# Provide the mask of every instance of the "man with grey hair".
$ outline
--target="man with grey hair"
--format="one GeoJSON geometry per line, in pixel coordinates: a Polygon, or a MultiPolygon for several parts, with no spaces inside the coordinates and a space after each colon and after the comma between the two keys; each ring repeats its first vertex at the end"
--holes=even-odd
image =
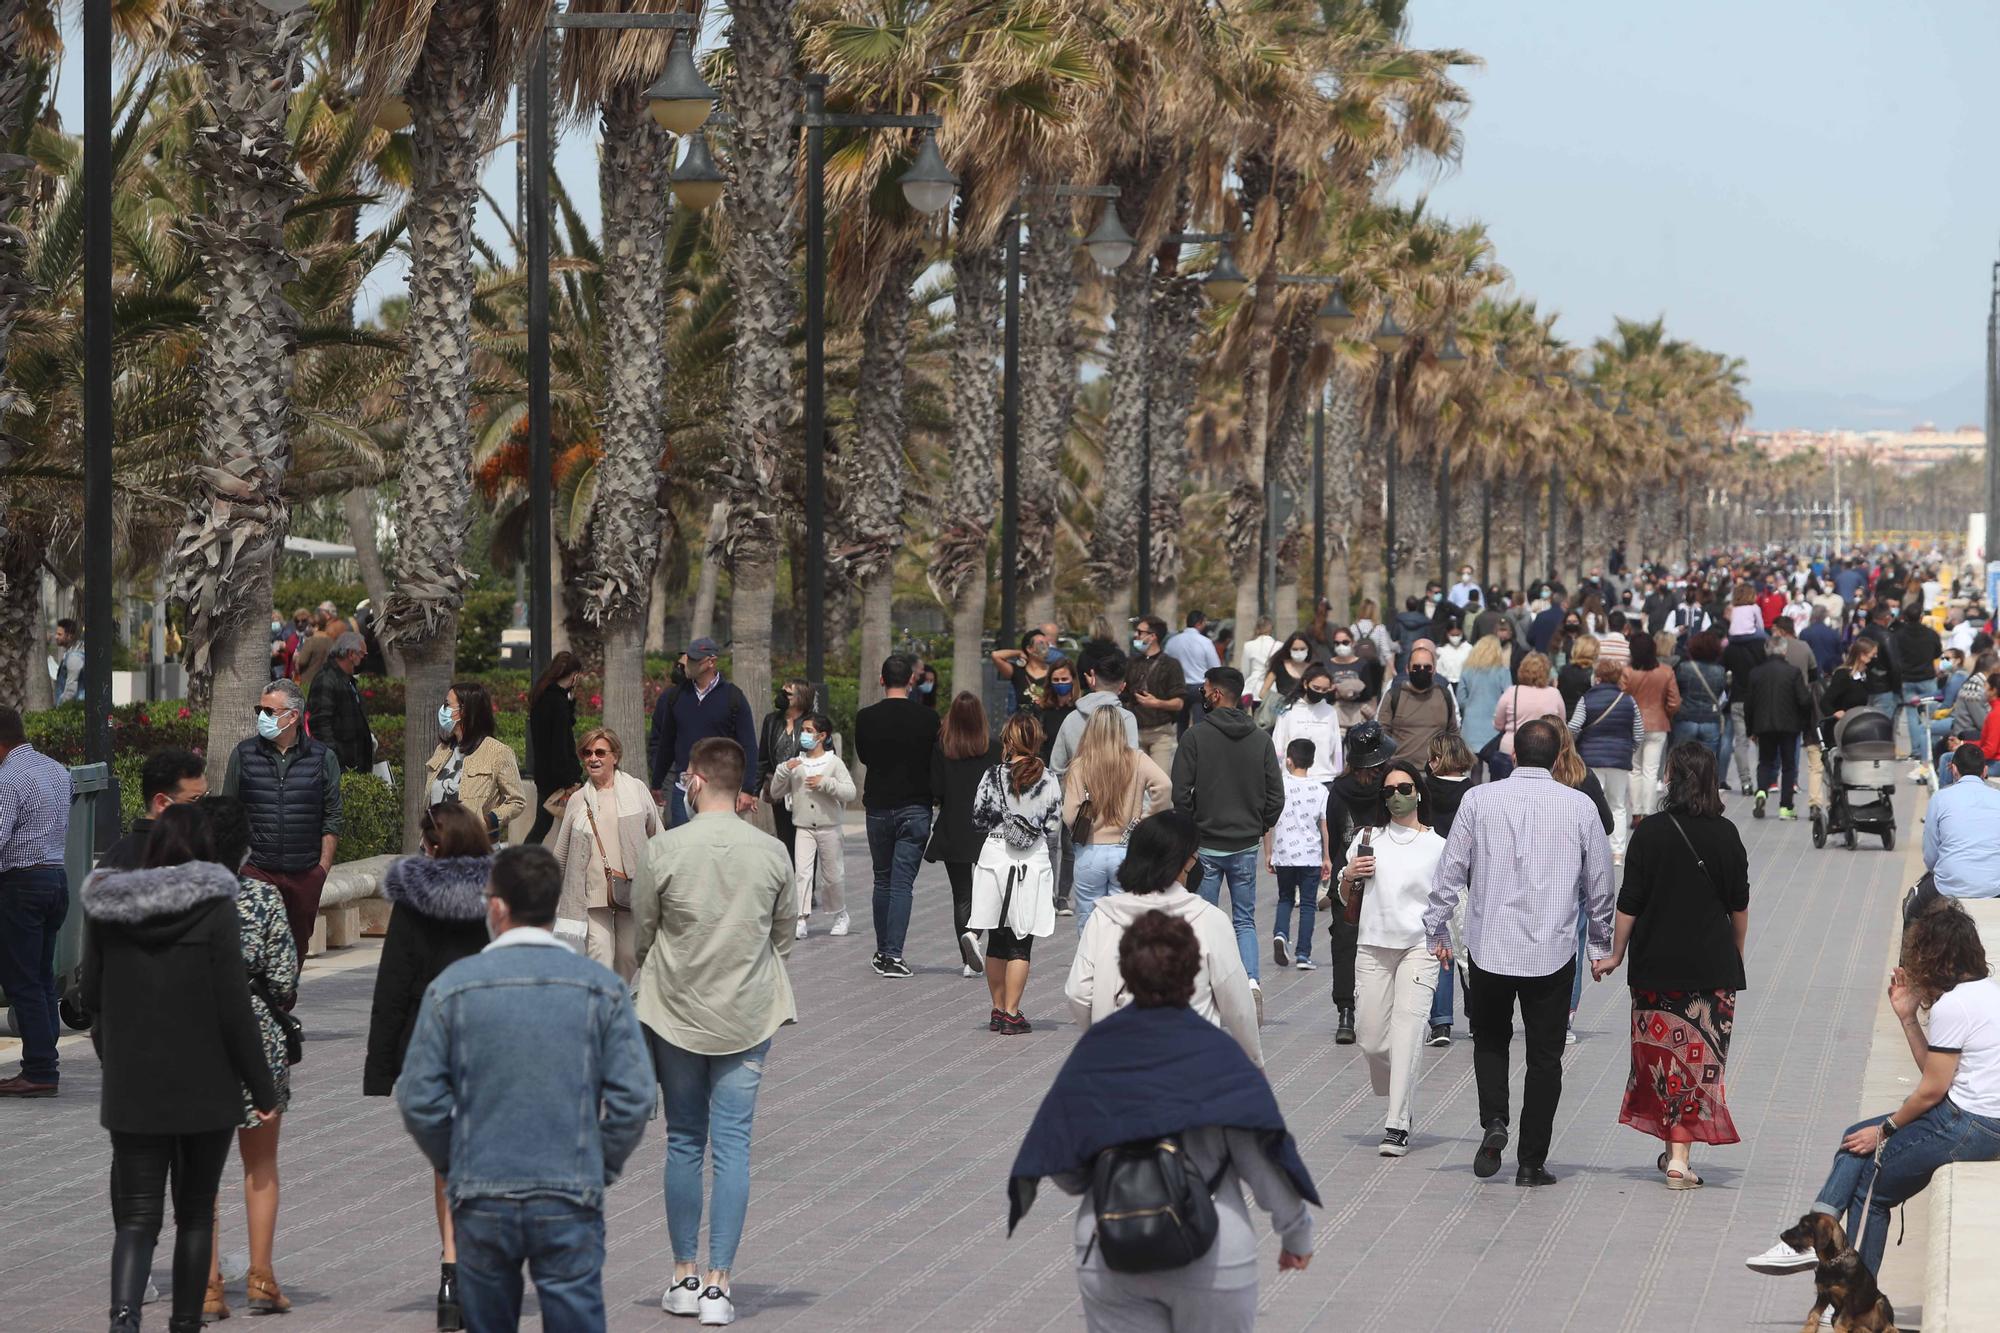
{"type": "Polygon", "coordinates": [[[283,900],[298,956],[304,959],[313,930],[321,893],[342,828],[341,766],[333,750],[304,732],[305,701],[295,681],[272,681],[259,698],[255,719],[256,733],[238,744],[229,756],[223,793],[242,801],[250,826],[250,854],[242,872],[276,885],[283,900]]]}
{"type": "Polygon", "coordinates": [[[355,676],[367,652],[363,635],[349,629],[335,639],[328,658],[328,668],[317,673],[310,688],[307,706],[307,730],[311,736],[334,751],[342,769],[365,773],[374,765],[375,745],[355,676]]]}

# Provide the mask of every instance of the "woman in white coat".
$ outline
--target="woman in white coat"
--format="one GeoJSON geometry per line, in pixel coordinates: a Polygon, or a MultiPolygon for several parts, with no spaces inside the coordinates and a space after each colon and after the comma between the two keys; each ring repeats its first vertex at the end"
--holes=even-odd
{"type": "Polygon", "coordinates": [[[1305,671],[1302,681],[1303,688],[1296,701],[1279,716],[1272,733],[1272,740],[1282,766],[1291,740],[1308,739],[1314,746],[1314,761],[1306,776],[1328,784],[1341,773],[1341,729],[1333,696],[1333,677],[1326,664],[1315,663],[1305,671]]]}
{"type": "Polygon", "coordinates": [[[1019,1036],[1032,1030],[1019,1008],[1029,975],[1032,939],[1053,934],[1055,877],[1047,842],[1061,821],[1061,785],[1041,760],[1042,728],[1032,712],[1017,712],[1002,726],[1002,762],[986,772],[973,798],[972,823],[987,836],[973,873],[971,913],[961,943],[983,960],[992,1000],[989,1031],[1019,1036]]]}
{"type": "Polygon", "coordinates": [[[856,784],[840,756],[831,749],[832,724],[825,714],[813,713],[801,718],[796,736],[797,755],[776,764],[768,776],[771,800],[783,801],[790,814],[794,840],[793,860],[798,911],[796,939],[808,937],[808,918],[817,906],[833,913],[831,935],[848,935],[850,918],[844,902],[844,859],[841,824],[844,807],[856,797],[856,784]]]}
{"type": "Polygon", "coordinates": [[[586,955],[629,981],[636,972],[635,927],[631,906],[635,894],[650,876],[648,842],[659,830],[658,813],[645,782],[618,770],[623,745],[616,733],[600,726],[585,733],[578,745],[586,779],[567,802],[561,823],[548,844],[563,872],[554,933],[582,946],[586,955]]]}
{"type": "Polygon", "coordinates": [[[1183,880],[1198,861],[1199,834],[1192,817],[1170,809],[1143,819],[1133,830],[1117,877],[1122,891],[1102,897],[1082,933],[1064,991],[1078,1026],[1086,1030],[1130,1002],[1130,993],[1121,983],[1118,959],[1121,939],[1134,921],[1155,910],[1186,921],[1193,930],[1202,956],[1189,1007],[1230,1034],[1257,1066],[1262,1067],[1261,1045],[1254,1002],[1229,914],[1187,889],[1183,880]]]}
{"type": "Polygon", "coordinates": [[[1424,782],[1414,766],[1393,763],[1382,780],[1387,822],[1356,834],[1336,886],[1343,907],[1359,892],[1358,948],[1355,967],[1357,1038],[1368,1066],[1374,1095],[1389,1098],[1381,1156],[1401,1157],[1407,1153],[1415,1083],[1438,980],[1439,962],[1425,949],[1422,921],[1445,840],[1418,820],[1424,782]],[[1370,855],[1360,855],[1362,838],[1370,841],[1370,855]]]}

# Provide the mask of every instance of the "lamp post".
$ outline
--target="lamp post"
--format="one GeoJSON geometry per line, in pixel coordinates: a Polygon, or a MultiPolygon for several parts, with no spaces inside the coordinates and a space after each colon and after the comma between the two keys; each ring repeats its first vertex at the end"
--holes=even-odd
{"type": "MultiPolygon", "coordinates": [[[[690,139],[682,170],[695,169],[684,189],[677,174],[673,190],[683,204],[699,210],[720,194],[720,181],[699,131],[711,112],[714,93],[699,76],[686,41],[678,34],[698,27],[698,18],[689,14],[576,13],[551,10],[530,56],[525,97],[527,176],[526,243],[528,251],[527,297],[528,419],[530,442],[529,529],[531,670],[537,677],[551,660],[553,635],[553,506],[549,279],[550,257],[550,34],[556,30],[670,31],[673,35],[664,74],[646,91],[656,121],[668,131],[690,139]],[[703,163],[714,182],[699,179],[703,163]]],[[[399,99],[389,99],[377,119],[378,126],[408,119],[408,110],[399,99]]]]}
{"type": "MultiPolygon", "coordinates": [[[[1439,478],[1437,488],[1437,520],[1439,551],[1440,586],[1448,590],[1452,585],[1450,550],[1451,487],[1452,483],[1449,443],[1442,443],[1439,449],[1439,478]]],[[[1436,358],[1441,365],[1452,365],[1463,363],[1467,359],[1458,347],[1453,336],[1449,332],[1436,358]]]]}
{"type": "MultiPolygon", "coordinates": [[[[998,643],[1009,644],[1018,629],[1018,554],[1020,498],[1019,457],[1020,392],[1019,363],[1020,232],[1023,220],[1017,195],[1015,207],[1008,215],[1004,242],[1006,286],[1003,305],[1001,564],[1002,601],[998,643]]],[[[1107,204],[1093,232],[1078,242],[1103,271],[1112,271],[1129,259],[1135,243],[1118,218],[1114,204],[1107,204]]],[[[1121,193],[1119,187],[1060,184],[1032,187],[1032,192],[1055,197],[1089,197],[1115,200],[1121,193]]],[[[1141,490],[1141,545],[1148,539],[1145,517],[1149,489],[1142,469],[1141,490]]],[[[1142,433],[1146,430],[1149,402],[1142,404],[1142,433]]],[[[1142,369],[1142,392],[1151,377],[1142,369]]]]}
{"type": "Polygon", "coordinates": [[[825,328],[826,271],[824,131],[829,128],[854,129],[912,128],[925,130],[914,161],[898,180],[907,203],[919,213],[934,214],[950,206],[958,181],[942,161],[933,133],[943,122],[937,115],[830,113],[824,108],[828,76],[810,73],[804,77],[806,107],[798,122],[805,129],[807,152],[805,231],[806,257],[805,503],[807,512],[806,679],[817,683],[825,680],[825,619],[819,612],[826,600],[825,505],[825,328]]]}
{"type": "MultiPolygon", "coordinates": [[[[1383,618],[1393,617],[1395,607],[1395,583],[1398,565],[1396,520],[1397,516],[1396,492],[1399,467],[1399,452],[1395,430],[1385,430],[1384,571],[1385,575],[1383,605],[1380,609],[1383,618]]],[[[1393,363],[1407,342],[1408,335],[1396,321],[1392,312],[1385,312],[1371,341],[1390,363],[1390,389],[1394,386],[1393,363]]]]}
{"type": "MultiPolygon", "coordinates": [[[[116,543],[113,528],[113,309],[112,55],[111,0],[87,0],[83,18],[84,58],[84,401],[83,405],[85,666],[84,671],[85,762],[110,764],[111,671],[114,657],[112,565],[116,543]]],[[[115,776],[99,799],[100,831],[108,833],[117,828],[115,776]]]]}

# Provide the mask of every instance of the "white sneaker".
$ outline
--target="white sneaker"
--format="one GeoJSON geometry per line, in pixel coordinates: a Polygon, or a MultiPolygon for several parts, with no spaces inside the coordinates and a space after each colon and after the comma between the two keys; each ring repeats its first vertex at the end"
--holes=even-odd
{"type": "Polygon", "coordinates": [[[670,1315],[693,1317],[699,1313],[700,1279],[694,1274],[676,1281],[665,1290],[660,1308],[670,1315]]]}
{"type": "Polygon", "coordinates": [[[1254,979],[1249,982],[1255,1006],[1257,1025],[1261,1028],[1265,1021],[1265,1012],[1264,999],[1259,981],[1254,979]]]}
{"type": "Polygon", "coordinates": [[[699,1322],[701,1326],[719,1327],[731,1324],[735,1321],[736,1311],[731,1297],[718,1287],[711,1285],[701,1291],[699,1299],[699,1322]]]}
{"type": "Polygon", "coordinates": [[[982,971],[973,967],[969,964],[962,964],[961,974],[963,978],[972,978],[984,975],[982,971]]]}
{"type": "Polygon", "coordinates": [[[1745,1259],[1745,1265],[1753,1271],[1766,1274],[1783,1275],[1816,1267],[1818,1261],[1815,1251],[1811,1249],[1797,1249],[1781,1240],[1766,1251],[1745,1259]]]}
{"type": "Polygon", "coordinates": [[[1577,1036],[1574,1027],[1566,1028],[1565,1041],[1565,1046],[1571,1046],[1577,1044],[1577,1036]]]}
{"type": "Polygon", "coordinates": [[[844,936],[850,934],[850,915],[844,908],[836,916],[828,933],[833,936],[844,936]]]}
{"type": "Polygon", "coordinates": [[[984,937],[983,932],[968,929],[961,933],[960,940],[963,948],[969,957],[978,957],[983,964],[985,957],[984,937]]]}
{"type": "Polygon", "coordinates": [[[801,917],[797,920],[795,928],[795,939],[802,940],[807,939],[809,934],[808,923],[806,918],[801,917]]]}

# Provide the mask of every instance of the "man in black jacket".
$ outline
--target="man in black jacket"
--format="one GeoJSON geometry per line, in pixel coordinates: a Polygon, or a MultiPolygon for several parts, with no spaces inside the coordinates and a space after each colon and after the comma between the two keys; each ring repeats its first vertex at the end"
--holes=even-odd
{"type": "Polygon", "coordinates": [[[1749,728],[1758,740],[1758,775],[1753,816],[1764,817],[1769,785],[1781,770],[1779,819],[1795,819],[1793,800],[1796,787],[1799,737],[1813,721],[1813,705],[1804,674],[1788,658],[1783,637],[1774,637],[1767,641],[1765,658],[1749,675],[1745,702],[1749,728]]]}
{"type": "MultiPolygon", "coordinates": [[[[1344,771],[1329,784],[1326,818],[1336,872],[1346,862],[1348,846],[1361,829],[1384,823],[1382,781],[1397,747],[1378,723],[1371,721],[1347,731],[1342,742],[1344,771]]],[[[1352,1044],[1355,1040],[1355,967],[1358,948],[1358,925],[1347,922],[1336,900],[1327,914],[1332,978],[1332,995],[1337,1011],[1336,1044],[1352,1044]]]]}
{"type": "MultiPolygon", "coordinates": [[[[1750,677],[1767,655],[1767,636],[1760,630],[1753,634],[1729,636],[1721,661],[1727,674],[1727,695],[1736,775],[1743,794],[1749,797],[1755,789],[1754,782],[1756,766],[1753,737],[1755,733],[1748,719],[1747,704],[1750,677]]],[[[1718,773],[1718,779],[1726,781],[1727,773],[1718,773]]]]}
{"type": "Polygon", "coordinates": [[[1245,679],[1234,667],[1216,667],[1206,672],[1202,691],[1207,712],[1201,722],[1190,728],[1175,754],[1172,773],[1175,807],[1194,818],[1201,838],[1199,894],[1218,907],[1222,885],[1227,881],[1237,942],[1262,1021],[1263,1005],[1259,975],[1259,952],[1255,913],[1257,864],[1263,835],[1277,824],[1285,805],[1284,779],[1272,742],[1241,707],[1245,679]]]}
{"type": "Polygon", "coordinates": [[[98,867],[105,869],[140,869],[144,864],[145,849],[155,820],[170,805],[194,803],[208,794],[204,757],[188,750],[170,748],[157,751],[148,756],[141,770],[142,813],[133,820],[127,832],[111,845],[99,860],[98,867]]]}
{"type": "Polygon", "coordinates": [[[367,652],[363,636],[351,630],[338,635],[329,654],[328,665],[315,675],[307,700],[308,734],[333,751],[343,770],[367,773],[373,766],[375,757],[374,741],[355,676],[367,652]]]}

